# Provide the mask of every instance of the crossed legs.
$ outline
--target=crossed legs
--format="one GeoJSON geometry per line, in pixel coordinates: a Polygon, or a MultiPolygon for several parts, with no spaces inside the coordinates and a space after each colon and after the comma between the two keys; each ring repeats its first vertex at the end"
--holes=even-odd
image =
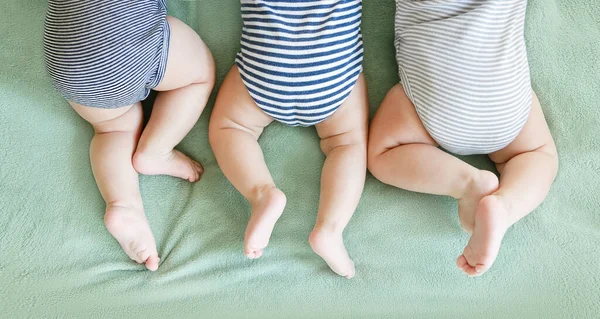
{"type": "Polygon", "coordinates": [[[402,86],[398,84],[389,92],[372,121],[369,144],[369,169],[374,176],[386,184],[413,191],[455,197],[459,202],[459,218],[464,229],[473,235],[463,253],[457,260],[457,266],[470,276],[481,275],[491,267],[498,253],[503,236],[508,228],[535,209],[544,200],[557,173],[558,163],[556,148],[547,126],[537,97],[533,97],[530,118],[516,140],[505,148],[489,156],[495,162],[501,175],[500,181],[492,172],[477,169],[453,156],[442,151],[424,128],[411,102],[406,95],[402,86]]]}

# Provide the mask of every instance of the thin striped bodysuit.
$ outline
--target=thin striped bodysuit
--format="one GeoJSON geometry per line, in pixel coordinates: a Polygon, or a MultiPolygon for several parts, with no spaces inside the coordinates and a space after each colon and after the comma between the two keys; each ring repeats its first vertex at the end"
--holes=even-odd
{"type": "Polygon", "coordinates": [[[316,124],[331,116],[342,104],[349,95],[362,71],[363,49],[361,30],[362,0],[241,0],[243,27],[240,52],[237,57],[236,62],[243,81],[254,101],[266,114],[283,123],[294,126],[308,126],[316,124]]]}
{"type": "Polygon", "coordinates": [[[44,33],[44,50],[47,69],[55,87],[68,100],[85,106],[110,109],[134,104],[146,98],[151,90],[162,81],[166,68],[170,36],[170,30],[166,17],[166,0],[141,0],[131,1],[109,0],[49,0],[44,33]]]}
{"type": "Polygon", "coordinates": [[[413,103],[424,126],[434,140],[442,147],[450,152],[462,155],[473,154],[488,154],[504,148],[516,138],[528,119],[532,100],[532,92],[524,36],[524,23],[527,0],[412,1],[397,0],[396,27],[396,45],[399,74],[407,95],[413,103]]]}

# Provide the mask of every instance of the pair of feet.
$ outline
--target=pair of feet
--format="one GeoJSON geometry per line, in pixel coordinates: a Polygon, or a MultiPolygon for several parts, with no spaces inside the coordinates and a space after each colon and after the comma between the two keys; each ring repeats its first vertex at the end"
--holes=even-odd
{"type": "MultiPolygon", "coordinates": [[[[133,207],[119,203],[108,203],[105,215],[105,223],[108,230],[119,243],[125,253],[133,260],[140,264],[144,263],[151,272],[157,270],[160,260],[157,251],[155,240],[145,215],[143,207],[133,207]]],[[[133,165],[138,173],[146,175],[168,175],[194,182],[198,181],[203,171],[202,165],[177,150],[172,151],[162,155],[147,155],[138,151],[133,158],[133,165]]]]}
{"type": "MultiPolygon", "coordinates": [[[[477,173],[469,183],[459,201],[459,218],[464,229],[471,234],[470,240],[456,263],[459,268],[469,276],[480,276],[491,267],[497,257],[504,234],[510,225],[507,219],[508,211],[500,196],[494,194],[499,188],[498,178],[491,172],[482,170],[477,173]]],[[[252,214],[245,235],[245,254],[251,259],[261,257],[264,249],[268,244],[274,226],[285,206],[286,200],[285,196],[279,189],[271,188],[264,191],[252,205],[252,214]]],[[[347,278],[352,278],[355,273],[355,267],[346,250],[341,233],[332,232],[319,228],[315,228],[310,236],[309,242],[314,251],[325,260],[331,269],[338,274],[347,278]]]]}
{"type": "MultiPolygon", "coordinates": [[[[251,216],[246,231],[244,241],[244,252],[247,257],[251,259],[260,258],[263,253],[263,249],[267,246],[274,227],[277,221],[281,215],[286,205],[286,198],[284,193],[275,187],[262,189],[257,195],[255,201],[251,203],[252,209],[251,216]]],[[[338,231],[329,230],[325,227],[315,227],[309,238],[309,242],[314,252],[322,258],[335,273],[349,279],[355,276],[355,267],[344,245],[343,241],[342,232],[338,231]]]]}

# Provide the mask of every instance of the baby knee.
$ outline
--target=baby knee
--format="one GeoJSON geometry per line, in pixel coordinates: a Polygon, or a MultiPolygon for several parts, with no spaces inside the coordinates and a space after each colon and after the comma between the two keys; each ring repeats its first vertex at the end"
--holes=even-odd
{"type": "Polygon", "coordinates": [[[378,180],[382,180],[383,174],[380,162],[379,157],[381,154],[381,152],[375,152],[371,149],[369,149],[367,155],[367,168],[370,173],[378,180]]]}
{"type": "Polygon", "coordinates": [[[540,151],[544,153],[549,157],[552,164],[553,164],[553,168],[556,174],[558,170],[559,164],[559,158],[558,153],[556,147],[553,142],[548,144],[547,144],[538,151],[540,151]]]}
{"type": "Polygon", "coordinates": [[[367,156],[367,165],[369,170],[374,175],[373,171],[376,171],[378,166],[378,162],[380,155],[384,153],[386,149],[384,146],[384,140],[381,138],[371,134],[368,141],[367,156]]]}
{"type": "Polygon", "coordinates": [[[367,169],[375,178],[381,181],[384,181],[389,178],[389,164],[384,157],[386,153],[391,150],[408,144],[402,144],[395,141],[386,136],[382,136],[378,138],[370,135],[367,153],[367,169]]]}
{"type": "Polygon", "coordinates": [[[367,134],[358,130],[352,130],[341,134],[335,135],[321,139],[321,143],[320,144],[322,152],[327,155],[335,149],[343,147],[347,148],[350,147],[355,148],[362,151],[366,154],[367,150],[367,134]]]}

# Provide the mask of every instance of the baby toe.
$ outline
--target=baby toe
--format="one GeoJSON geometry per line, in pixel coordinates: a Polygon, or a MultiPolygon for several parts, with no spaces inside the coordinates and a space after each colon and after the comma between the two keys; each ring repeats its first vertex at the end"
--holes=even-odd
{"type": "Polygon", "coordinates": [[[245,251],[246,256],[250,259],[256,259],[261,257],[263,252],[261,249],[258,249],[250,248],[245,251]]]}
{"type": "Polygon", "coordinates": [[[142,262],[146,262],[148,259],[150,255],[150,251],[146,248],[145,247],[137,251],[136,255],[142,262]]]}
{"type": "Polygon", "coordinates": [[[464,255],[460,255],[462,256],[459,256],[456,262],[457,267],[461,269],[468,265],[468,262],[464,255]]]}
{"type": "Polygon", "coordinates": [[[155,271],[157,270],[159,266],[160,258],[156,255],[153,254],[149,256],[145,264],[149,271],[155,271]]]}
{"type": "Polygon", "coordinates": [[[204,170],[203,171],[203,166],[198,162],[194,162],[194,167],[195,165],[196,171],[200,174],[202,174],[204,170]]]}
{"type": "Polygon", "coordinates": [[[349,279],[353,278],[356,274],[356,271],[354,266],[353,264],[345,277],[348,279],[349,279]]]}
{"type": "Polygon", "coordinates": [[[478,264],[474,267],[475,269],[475,273],[476,271],[477,276],[481,275],[487,271],[488,269],[489,271],[490,266],[485,264],[478,264]]]}

